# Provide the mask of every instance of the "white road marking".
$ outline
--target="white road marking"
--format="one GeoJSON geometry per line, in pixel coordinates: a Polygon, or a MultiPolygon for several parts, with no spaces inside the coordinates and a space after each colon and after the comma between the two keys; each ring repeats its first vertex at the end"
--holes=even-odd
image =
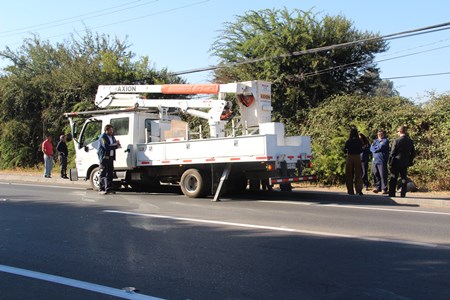
{"type": "Polygon", "coordinates": [[[23,186],[42,187],[49,187],[65,189],[86,189],[86,187],[73,187],[57,185],[53,185],[43,184],[41,185],[37,184],[19,183],[1,182],[0,183],[2,185],[16,185],[23,186]]]}
{"type": "Polygon", "coordinates": [[[279,201],[275,201],[259,200],[255,202],[286,204],[296,205],[315,206],[328,207],[341,208],[348,208],[364,210],[369,210],[388,211],[395,212],[412,213],[425,214],[446,215],[450,215],[450,212],[438,212],[430,211],[410,210],[389,208],[371,207],[360,206],[352,205],[339,204],[309,203],[301,202],[279,201]]]}
{"type": "Polygon", "coordinates": [[[440,246],[436,244],[401,240],[376,238],[353,235],[335,233],[318,231],[302,230],[283,227],[266,226],[262,225],[251,224],[230,222],[200,219],[180,217],[152,214],[122,211],[112,210],[103,210],[103,212],[136,216],[156,218],[190,222],[197,223],[201,223],[217,225],[240,227],[254,229],[259,229],[277,231],[295,233],[313,235],[332,237],[338,237],[343,238],[356,239],[368,241],[372,241],[393,243],[411,245],[429,247],[435,248],[440,246]]]}
{"type": "Polygon", "coordinates": [[[86,282],[49,274],[22,269],[4,265],[0,265],[0,272],[4,272],[21,276],[28,277],[60,284],[91,291],[99,293],[113,296],[125,299],[140,300],[158,300],[162,298],[159,298],[135,293],[96,284],[86,282]]]}

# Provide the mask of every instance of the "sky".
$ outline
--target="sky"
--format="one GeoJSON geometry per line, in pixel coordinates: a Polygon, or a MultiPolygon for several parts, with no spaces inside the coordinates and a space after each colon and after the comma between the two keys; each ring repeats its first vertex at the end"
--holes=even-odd
{"type": "MultiPolygon", "coordinates": [[[[25,39],[37,34],[42,40],[47,40],[54,44],[68,40],[72,34],[83,36],[85,28],[100,34],[107,34],[129,42],[131,51],[139,57],[147,55],[156,69],[166,68],[170,71],[176,72],[216,65],[219,60],[210,53],[210,48],[227,22],[233,22],[247,11],[269,8],[311,10],[320,18],[326,15],[334,16],[340,15],[352,21],[357,30],[386,35],[450,22],[450,1],[438,0],[384,0],[372,1],[350,0],[209,0],[98,0],[94,1],[80,0],[76,1],[44,0],[38,2],[30,0],[3,1],[0,22],[0,50],[4,50],[7,46],[13,49],[20,47],[25,39]]],[[[450,27],[446,30],[389,41],[389,50],[376,57],[382,78],[393,80],[395,88],[401,95],[419,103],[426,101],[431,93],[441,94],[450,92],[450,27]],[[430,76],[410,77],[417,75],[428,75],[430,76]]],[[[211,78],[211,72],[204,72],[181,76],[191,83],[199,83],[208,82],[211,78]]],[[[6,67],[8,61],[0,60],[0,68],[6,67]]]]}

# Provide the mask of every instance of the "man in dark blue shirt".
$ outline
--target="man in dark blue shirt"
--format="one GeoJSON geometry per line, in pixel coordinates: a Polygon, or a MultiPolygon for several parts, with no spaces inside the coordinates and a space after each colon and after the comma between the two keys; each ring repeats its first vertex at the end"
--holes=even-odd
{"type": "Polygon", "coordinates": [[[377,132],[378,138],[374,140],[369,150],[373,153],[373,158],[372,171],[374,178],[374,188],[373,192],[376,193],[383,191],[383,194],[388,194],[388,170],[387,165],[389,157],[389,140],[385,137],[385,133],[382,129],[377,132]]]}
{"type": "Polygon", "coordinates": [[[115,193],[112,189],[112,185],[114,169],[115,151],[117,148],[121,148],[120,141],[116,140],[113,134],[113,126],[109,124],[105,126],[104,133],[100,137],[100,143],[98,151],[98,154],[100,166],[100,177],[99,190],[101,194],[115,193]]]}

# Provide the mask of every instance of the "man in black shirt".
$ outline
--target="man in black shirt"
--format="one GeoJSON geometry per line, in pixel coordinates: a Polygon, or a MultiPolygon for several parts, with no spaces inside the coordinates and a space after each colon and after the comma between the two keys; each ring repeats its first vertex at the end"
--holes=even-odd
{"type": "Polygon", "coordinates": [[[413,142],[408,136],[406,131],[406,127],[400,126],[397,132],[399,136],[393,143],[390,154],[389,163],[391,172],[389,184],[389,196],[395,197],[397,181],[399,174],[401,178],[401,197],[405,197],[407,188],[407,168],[413,165],[413,161],[415,157],[415,150],[413,142]]]}
{"type": "Polygon", "coordinates": [[[345,173],[347,191],[349,195],[354,195],[355,191],[359,195],[363,195],[362,190],[363,186],[362,177],[362,169],[360,157],[360,153],[362,152],[362,145],[359,138],[357,129],[352,127],[349,138],[346,142],[343,151],[347,154],[346,165],[346,175],[345,173]],[[352,183],[355,182],[355,185],[352,183]]]}
{"type": "Polygon", "coordinates": [[[68,149],[66,143],[66,139],[67,139],[66,135],[60,135],[60,140],[57,145],[58,157],[60,164],[60,174],[61,178],[68,179],[67,174],[67,165],[68,149]]]}

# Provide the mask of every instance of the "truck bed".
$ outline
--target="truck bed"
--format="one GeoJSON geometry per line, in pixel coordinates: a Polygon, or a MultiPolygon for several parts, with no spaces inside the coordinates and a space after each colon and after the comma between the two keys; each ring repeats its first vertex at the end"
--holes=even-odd
{"type": "Polygon", "coordinates": [[[149,143],[136,145],[136,162],[138,167],[157,165],[192,164],[242,162],[269,161],[280,161],[284,160],[288,163],[295,163],[300,159],[310,159],[311,155],[310,141],[310,137],[304,136],[287,137],[280,141],[275,134],[266,134],[264,135],[242,136],[237,137],[215,138],[192,140],[179,140],[175,139],[171,141],[149,143]]]}

